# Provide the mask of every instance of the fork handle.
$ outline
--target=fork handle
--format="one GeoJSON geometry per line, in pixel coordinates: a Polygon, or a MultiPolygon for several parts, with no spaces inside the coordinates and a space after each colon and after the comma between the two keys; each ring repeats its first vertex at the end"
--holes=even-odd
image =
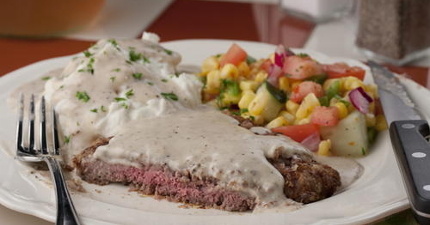
{"type": "Polygon", "coordinates": [[[57,208],[57,218],[56,225],[81,225],[78,218],[69,193],[64,178],[61,167],[58,161],[53,157],[48,156],[44,158],[45,162],[47,163],[52,176],[53,182],[56,190],[57,208]]]}

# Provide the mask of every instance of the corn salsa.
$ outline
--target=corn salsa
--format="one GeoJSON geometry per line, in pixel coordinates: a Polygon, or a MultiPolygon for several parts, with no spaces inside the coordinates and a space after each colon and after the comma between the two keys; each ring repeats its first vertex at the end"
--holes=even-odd
{"type": "Polygon", "coordinates": [[[375,138],[377,133],[388,128],[379,103],[376,85],[363,82],[365,75],[365,70],[357,66],[351,66],[342,62],[330,64],[322,64],[307,54],[293,51],[281,45],[276,47],[273,53],[266,58],[256,59],[251,56],[237,44],[233,43],[226,53],[210,56],[203,61],[199,75],[205,84],[202,93],[203,102],[215,104],[220,110],[227,110],[246,119],[250,119],[256,126],[264,126],[274,132],[288,136],[320,155],[350,156],[354,157],[366,155],[370,144],[375,138]]]}

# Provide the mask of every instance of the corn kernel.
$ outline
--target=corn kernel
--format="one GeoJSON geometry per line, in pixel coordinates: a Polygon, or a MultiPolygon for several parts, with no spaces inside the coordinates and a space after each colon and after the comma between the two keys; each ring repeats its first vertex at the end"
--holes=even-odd
{"type": "Polygon", "coordinates": [[[382,131],[387,129],[388,127],[385,117],[386,116],[381,115],[377,115],[376,118],[376,122],[375,127],[377,131],[382,131]]]}
{"type": "Polygon", "coordinates": [[[221,100],[221,105],[220,105],[221,107],[225,106],[229,106],[233,104],[237,104],[240,100],[241,99],[240,95],[234,95],[226,93],[224,93],[221,100]]]}
{"type": "Polygon", "coordinates": [[[268,73],[264,71],[261,71],[257,73],[254,79],[254,81],[259,82],[257,83],[261,83],[263,82],[267,79],[268,75],[268,73]]]}
{"type": "Polygon", "coordinates": [[[316,106],[320,106],[320,103],[317,97],[312,92],[305,97],[297,110],[295,115],[297,120],[300,120],[306,118],[311,114],[313,110],[316,106]]]}
{"type": "Polygon", "coordinates": [[[375,111],[375,101],[374,101],[370,103],[368,108],[370,113],[374,113],[375,111]]]}
{"type": "Polygon", "coordinates": [[[295,120],[295,116],[292,114],[286,111],[281,111],[279,114],[279,115],[284,117],[287,120],[288,124],[293,124],[295,120]]]}
{"type": "Polygon", "coordinates": [[[248,108],[249,105],[255,97],[256,95],[255,93],[249,90],[247,90],[242,93],[242,96],[238,104],[238,105],[240,109],[244,109],[248,108]]]}
{"type": "Polygon", "coordinates": [[[291,91],[289,79],[288,78],[284,76],[284,77],[279,78],[279,89],[284,91],[285,92],[289,92],[291,91]]]}
{"type": "Polygon", "coordinates": [[[248,80],[243,80],[245,81],[241,81],[239,85],[241,90],[244,91],[249,90],[255,92],[258,87],[258,83],[256,81],[248,80]]]}
{"type": "Polygon", "coordinates": [[[278,116],[278,117],[269,122],[266,126],[266,128],[271,129],[278,127],[279,127],[283,126],[288,125],[288,121],[282,116],[278,116]]]}
{"type": "Polygon", "coordinates": [[[286,103],[286,107],[287,111],[288,112],[294,115],[296,114],[297,110],[298,109],[300,105],[290,100],[289,99],[286,103]]]}
{"type": "Polygon", "coordinates": [[[379,95],[378,94],[377,86],[376,85],[368,84],[363,87],[367,94],[368,92],[369,96],[370,96],[375,99],[376,97],[377,99],[379,95]]]}
{"type": "Polygon", "coordinates": [[[344,103],[340,102],[335,102],[333,106],[337,108],[338,108],[339,116],[340,120],[341,119],[345,118],[348,114],[348,109],[344,103]]]}
{"type": "Polygon", "coordinates": [[[343,90],[347,91],[352,90],[359,87],[364,87],[364,86],[363,82],[359,79],[355,77],[349,76],[350,77],[346,77],[342,78],[343,82],[342,83],[343,90]]]}
{"type": "Polygon", "coordinates": [[[263,125],[265,120],[264,121],[264,117],[260,115],[261,116],[251,116],[250,118],[253,120],[254,124],[259,125],[263,125]]]}
{"type": "Polygon", "coordinates": [[[239,75],[239,71],[237,67],[235,65],[231,64],[227,64],[222,67],[220,74],[221,79],[226,79],[235,80],[239,75]]]}
{"type": "Polygon", "coordinates": [[[218,70],[211,70],[207,75],[205,90],[205,92],[209,93],[210,94],[216,94],[220,91],[219,90],[221,84],[220,75],[220,71],[218,70]]]}
{"type": "Polygon", "coordinates": [[[262,114],[264,110],[265,103],[264,100],[264,96],[256,94],[256,95],[253,99],[249,104],[248,106],[248,110],[250,114],[250,115],[254,116],[258,116],[262,114]]]}
{"type": "Polygon", "coordinates": [[[366,122],[366,126],[368,127],[372,127],[376,125],[376,119],[375,115],[371,113],[367,113],[365,116],[366,122]]]}
{"type": "Polygon", "coordinates": [[[239,76],[248,78],[250,74],[250,69],[247,63],[245,62],[247,61],[244,61],[240,63],[237,68],[238,68],[239,74],[239,76]]]}
{"type": "Polygon", "coordinates": [[[331,151],[331,140],[329,139],[325,140],[324,140],[320,142],[318,148],[318,152],[316,152],[320,155],[324,156],[328,156],[332,155],[330,149],[331,151]]]}
{"type": "Polygon", "coordinates": [[[201,74],[203,75],[207,75],[210,71],[219,69],[219,61],[217,57],[215,56],[211,56],[207,58],[203,61],[201,68],[201,74]]]}
{"type": "Polygon", "coordinates": [[[300,119],[296,118],[295,122],[294,120],[294,125],[299,125],[308,124],[312,121],[310,121],[310,117],[308,117],[306,118],[300,119]]]}

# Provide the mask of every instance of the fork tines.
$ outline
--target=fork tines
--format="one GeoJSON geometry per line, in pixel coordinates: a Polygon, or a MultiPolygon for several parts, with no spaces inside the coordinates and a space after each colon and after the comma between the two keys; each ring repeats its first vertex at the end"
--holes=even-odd
{"type": "Polygon", "coordinates": [[[59,143],[56,115],[54,110],[52,110],[52,145],[52,152],[49,151],[48,142],[47,130],[46,103],[43,95],[40,99],[40,105],[39,109],[40,113],[36,118],[35,108],[35,96],[31,94],[27,115],[25,112],[25,100],[24,95],[21,95],[19,102],[19,108],[17,130],[17,135],[16,142],[18,151],[32,155],[38,155],[40,154],[45,155],[50,153],[53,154],[58,155],[59,143]],[[37,143],[35,138],[37,133],[35,127],[35,122],[38,118],[39,129],[38,131],[39,139],[37,143]],[[27,122],[27,133],[25,133],[24,128],[24,123],[27,122]],[[27,119],[23,118],[27,116],[27,119]],[[27,139],[25,142],[25,136],[27,139]]]}

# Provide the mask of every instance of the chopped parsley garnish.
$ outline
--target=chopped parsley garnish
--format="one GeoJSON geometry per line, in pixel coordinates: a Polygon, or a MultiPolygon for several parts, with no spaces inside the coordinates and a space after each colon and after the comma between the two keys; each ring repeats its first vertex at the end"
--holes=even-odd
{"type": "Polygon", "coordinates": [[[226,93],[227,93],[233,96],[237,96],[240,95],[240,89],[239,84],[238,82],[225,79],[223,79],[221,84],[220,91],[221,94],[226,93]]]}
{"type": "Polygon", "coordinates": [[[128,99],[121,97],[116,97],[114,98],[116,102],[126,101],[128,99]]]}
{"type": "Polygon", "coordinates": [[[244,109],[240,109],[240,114],[247,113],[249,110],[246,108],[242,108],[244,109]]]}
{"type": "Polygon", "coordinates": [[[132,75],[135,79],[139,79],[140,80],[142,78],[143,74],[141,73],[133,73],[132,75]]]}
{"type": "Polygon", "coordinates": [[[309,81],[313,81],[314,82],[322,85],[326,80],[328,76],[326,75],[328,74],[317,74],[319,75],[314,75],[307,78],[305,80],[309,81]]]}
{"type": "Polygon", "coordinates": [[[88,58],[94,55],[92,54],[94,53],[92,53],[87,50],[83,52],[84,56],[88,58]]]}
{"type": "Polygon", "coordinates": [[[134,95],[133,89],[131,89],[125,93],[126,98],[129,98],[134,95]]]}
{"type": "Polygon", "coordinates": [[[227,108],[231,105],[234,103],[230,100],[232,99],[240,97],[240,93],[241,93],[238,81],[234,81],[226,79],[222,79],[221,82],[220,88],[220,92],[216,99],[216,101],[218,108],[227,107],[227,108]]]}
{"type": "Polygon", "coordinates": [[[96,108],[92,109],[89,111],[96,113],[98,112],[98,109],[96,108]]]}
{"type": "Polygon", "coordinates": [[[232,111],[231,113],[236,116],[240,116],[241,115],[239,111],[232,111]]]}
{"type": "Polygon", "coordinates": [[[111,71],[117,72],[120,72],[122,70],[120,68],[116,68],[111,71]]]}
{"type": "Polygon", "coordinates": [[[110,77],[111,82],[114,82],[116,78],[117,77],[114,76],[110,77]]]}
{"type": "Polygon", "coordinates": [[[155,84],[152,82],[147,82],[148,85],[153,86],[155,84]]]}
{"type": "Polygon", "coordinates": [[[108,42],[110,42],[116,49],[120,49],[119,48],[117,41],[114,39],[109,39],[108,42]]]}
{"type": "Polygon", "coordinates": [[[84,102],[88,102],[90,100],[90,96],[84,91],[82,92],[78,91],[75,96],[80,100],[84,102]]]}
{"type": "Polygon", "coordinates": [[[305,58],[309,57],[309,55],[305,53],[299,53],[295,55],[299,56],[297,57],[305,58]]]}
{"type": "Polygon", "coordinates": [[[176,101],[178,100],[178,97],[175,93],[171,92],[169,93],[161,93],[162,96],[166,99],[176,101]]]}
{"type": "Polygon", "coordinates": [[[140,53],[135,52],[134,50],[130,50],[129,55],[129,61],[132,62],[136,62],[142,60],[147,63],[151,62],[150,61],[149,59],[144,56],[140,53]]]}
{"type": "Polygon", "coordinates": [[[167,82],[169,81],[166,79],[161,79],[161,81],[166,83],[167,82]]]}
{"type": "Polygon", "coordinates": [[[102,112],[106,112],[107,111],[104,105],[103,104],[100,108],[100,109],[102,112]]]}
{"type": "Polygon", "coordinates": [[[92,57],[91,59],[90,57],[88,64],[87,64],[85,69],[79,69],[78,72],[88,72],[92,74],[94,74],[94,70],[93,65],[95,61],[96,60],[92,57]]]}
{"type": "Polygon", "coordinates": [[[41,78],[42,80],[46,81],[52,78],[49,76],[45,76],[41,78]]]}
{"type": "Polygon", "coordinates": [[[349,107],[351,103],[348,101],[344,99],[338,99],[339,101],[340,102],[344,104],[345,104],[346,107],[349,107]]]}
{"type": "Polygon", "coordinates": [[[122,103],[121,106],[126,109],[130,108],[128,107],[130,106],[125,103],[122,103]]]}
{"type": "Polygon", "coordinates": [[[141,53],[136,53],[134,50],[130,50],[129,53],[129,60],[133,62],[135,62],[141,60],[143,56],[142,55],[141,53]]]}
{"type": "Polygon", "coordinates": [[[65,144],[70,143],[71,137],[72,136],[64,136],[64,142],[65,144]]]}
{"type": "Polygon", "coordinates": [[[169,55],[172,55],[173,51],[172,51],[168,49],[164,49],[164,52],[169,55]]]}
{"type": "Polygon", "coordinates": [[[256,62],[257,60],[251,56],[247,56],[246,61],[248,64],[251,64],[256,62]]]}

